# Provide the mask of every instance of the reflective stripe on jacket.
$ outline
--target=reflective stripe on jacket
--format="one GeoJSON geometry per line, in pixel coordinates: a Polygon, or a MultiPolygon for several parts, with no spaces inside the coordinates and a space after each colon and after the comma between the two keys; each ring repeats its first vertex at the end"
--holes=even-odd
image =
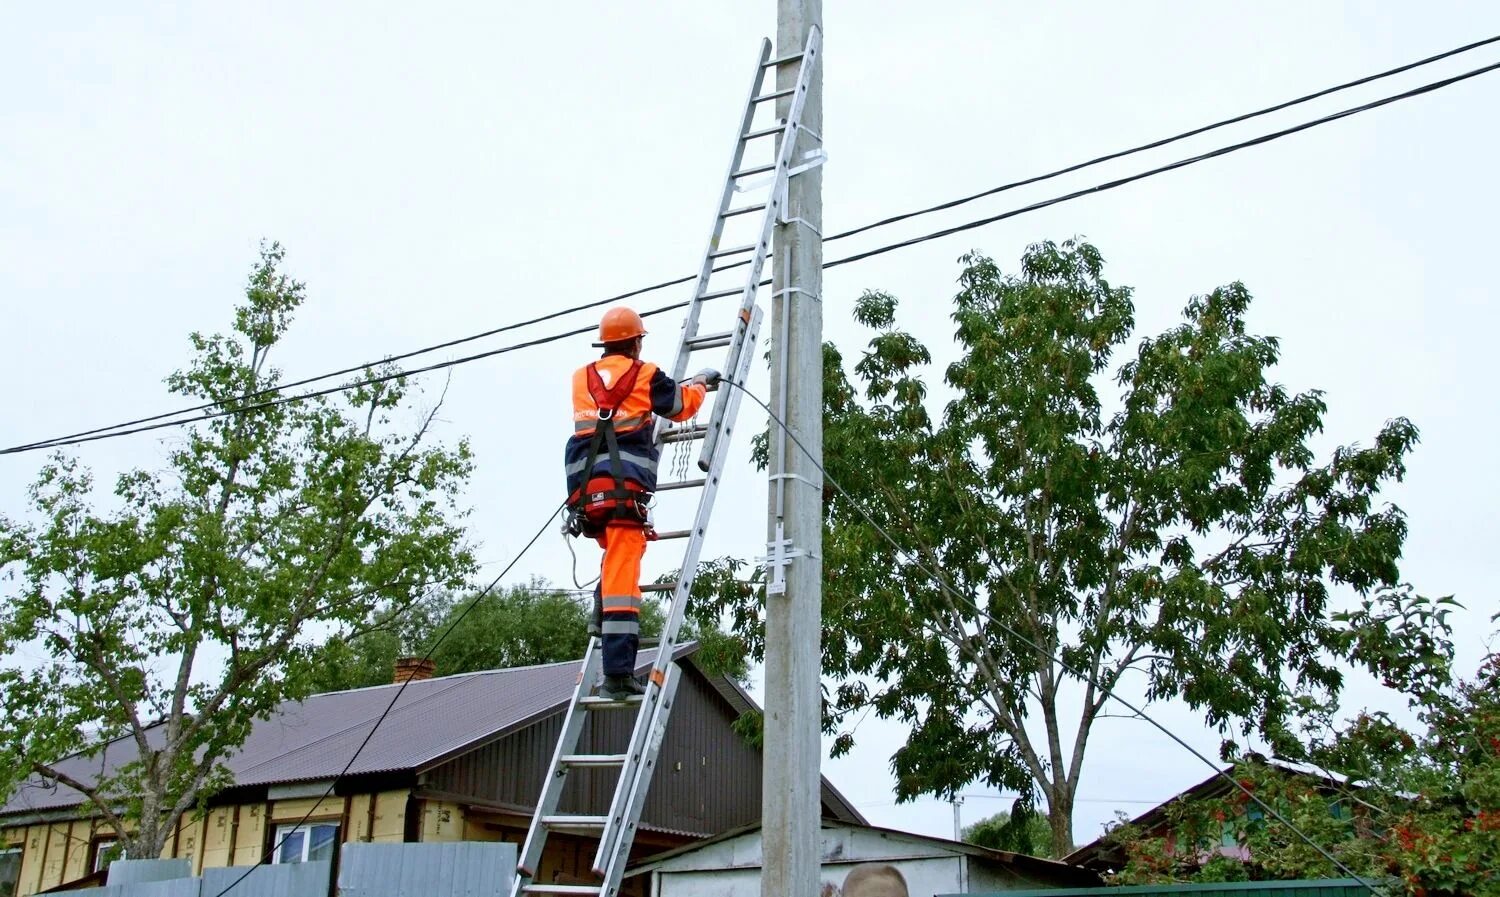
{"type": "MultiPolygon", "coordinates": [[[[636,482],[647,491],[655,490],[659,450],[653,439],[654,414],[676,421],[687,420],[699,411],[707,391],[701,384],[678,384],[652,363],[642,362],[634,388],[614,411],[613,420],[619,446],[623,477],[636,482]]],[[[590,445],[600,412],[589,391],[587,374],[590,364],[574,372],[572,383],[574,433],[566,442],[565,467],[568,495],[572,494],[583,484],[590,445]]],[[[594,364],[607,388],[631,367],[632,359],[623,355],[607,355],[594,364]]],[[[610,476],[610,457],[606,446],[601,446],[590,476],[610,476]]]]}

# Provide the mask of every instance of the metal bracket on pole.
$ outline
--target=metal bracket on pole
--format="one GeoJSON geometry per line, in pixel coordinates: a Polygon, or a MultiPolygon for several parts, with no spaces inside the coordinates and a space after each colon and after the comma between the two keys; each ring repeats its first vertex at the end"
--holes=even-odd
{"type": "Polygon", "coordinates": [[[821,491],[822,484],[814,481],[807,477],[794,473],[780,473],[771,475],[767,478],[772,481],[785,480],[795,480],[800,481],[812,487],[821,491]]]}
{"type": "Polygon", "coordinates": [[[792,168],[788,171],[788,177],[794,176],[820,166],[826,162],[828,158],[827,150],[821,149],[815,149],[804,152],[803,157],[806,161],[799,165],[792,168]]]}
{"type": "Polygon", "coordinates": [[[785,573],[794,558],[806,555],[803,550],[792,548],[792,540],[784,538],[784,525],[778,521],[776,529],[777,538],[767,543],[768,555],[757,559],[762,562],[768,574],[766,590],[768,595],[781,595],[786,593],[785,573]]]}

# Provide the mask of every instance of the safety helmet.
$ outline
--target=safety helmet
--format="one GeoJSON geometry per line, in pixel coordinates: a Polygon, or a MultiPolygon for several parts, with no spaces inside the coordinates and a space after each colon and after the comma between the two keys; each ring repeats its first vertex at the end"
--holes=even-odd
{"type": "Polygon", "coordinates": [[[647,333],[641,316],[629,307],[618,306],[608,310],[602,317],[599,329],[598,340],[594,345],[599,346],[624,341],[643,336],[647,333]]]}

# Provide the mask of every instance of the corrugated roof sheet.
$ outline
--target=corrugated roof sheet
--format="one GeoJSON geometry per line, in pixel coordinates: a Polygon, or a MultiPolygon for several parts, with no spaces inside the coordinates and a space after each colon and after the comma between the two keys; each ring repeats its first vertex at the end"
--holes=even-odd
{"type": "MultiPolygon", "coordinates": [[[[552,664],[472,673],[411,682],[349,769],[350,775],[414,770],[552,711],[568,701],[579,674],[580,660],[552,664]]],[[[259,786],[338,777],[401,687],[394,684],[313,696],[302,702],[285,702],[268,720],[256,722],[244,746],[225,762],[237,786],[259,786]]],[[[33,776],[0,809],[0,816],[71,807],[82,802],[82,795],[69,787],[48,785],[33,776]]],[[[112,741],[101,755],[70,757],[56,764],[61,771],[88,783],[96,779],[101,769],[112,770],[138,756],[133,738],[112,741]]],[[[655,661],[655,650],[641,650],[637,667],[643,669],[655,661]]],[[[162,738],[161,727],[151,730],[152,741],[162,738]]],[[[679,656],[691,650],[692,645],[678,648],[679,656]]]]}

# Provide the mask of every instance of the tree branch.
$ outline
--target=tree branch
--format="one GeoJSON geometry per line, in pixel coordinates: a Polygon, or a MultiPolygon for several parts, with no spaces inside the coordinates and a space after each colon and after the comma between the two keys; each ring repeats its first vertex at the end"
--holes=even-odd
{"type": "Polygon", "coordinates": [[[71,788],[85,796],[106,819],[122,839],[125,837],[125,828],[122,818],[101,795],[99,790],[50,765],[33,761],[31,765],[32,772],[41,777],[71,788]]]}

